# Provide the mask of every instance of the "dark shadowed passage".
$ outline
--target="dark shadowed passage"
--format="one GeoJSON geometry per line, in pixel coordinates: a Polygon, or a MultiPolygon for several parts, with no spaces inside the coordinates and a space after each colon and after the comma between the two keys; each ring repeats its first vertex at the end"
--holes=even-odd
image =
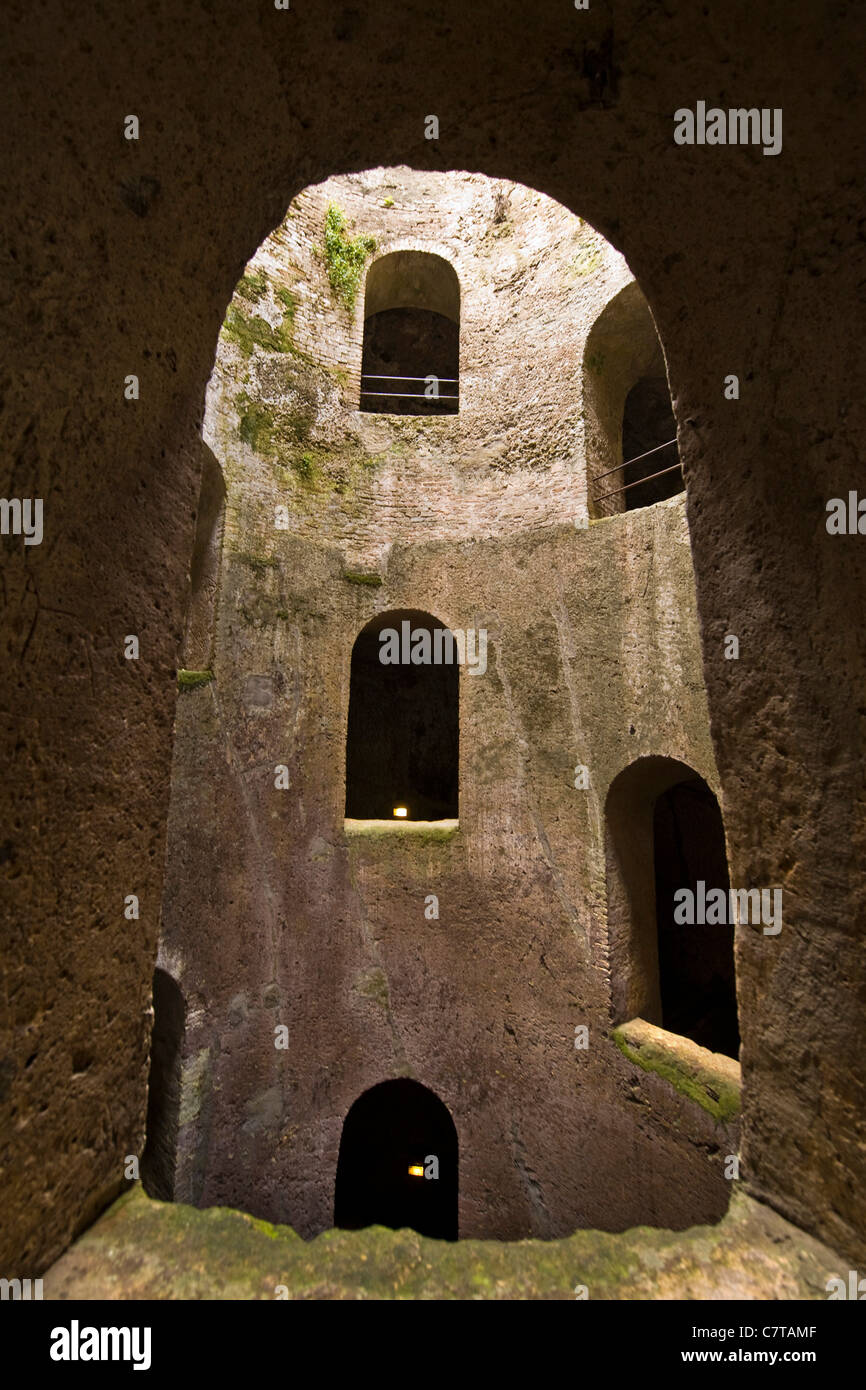
{"type": "Polygon", "coordinates": [[[430,614],[402,610],[382,615],[360,632],[352,653],[346,768],[346,817],[361,819],[393,819],[395,806],[405,807],[408,820],[438,820],[458,817],[459,669],[454,651],[451,662],[383,664],[383,632],[401,632],[403,622],[410,622],[412,635],[424,631],[432,634],[446,631],[430,614]]]}
{"type": "Polygon", "coordinates": [[[446,1106],[429,1090],[413,1080],[400,1079],[382,1083],[365,1092],[350,1108],[343,1127],[336,1178],[334,1220],[337,1227],[351,1230],[379,1224],[393,1229],[411,1228],[420,1234],[444,1240],[457,1240],[458,1145],[455,1126],[446,1106]]]}
{"type": "Polygon", "coordinates": [[[737,1058],[739,1047],[732,923],[678,924],[674,919],[676,891],[684,887],[697,895],[697,883],[702,880],[705,893],[721,888],[728,898],[729,881],[722,816],[717,800],[704,781],[700,778],[676,784],[657,797],[653,821],[659,972],[663,1026],[711,1050],[737,1058]]]}
{"type": "Polygon", "coordinates": [[[166,1201],[173,1200],[174,1190],[180,1093],[181,1053],[184,1030],[184,1002],[180,989],[174,979],[161,969],[156,969],[153,979],[153,999],[154,1017],[149,1078],[145,1149],[142,1156],[141,1173],[143,1185],[149,1196],[166,1201]]]}
{"type": "Polygon", "coordinates": [[[623,472],[625,510],[647,506],[675,495],[684,489],[684,478],[677,459],[676,439],[677,431],[666,379],[661,376],[640,379],[631,389],[626,398],[623,420],[622,441],[623,457],[627,462],[623,472]]]}

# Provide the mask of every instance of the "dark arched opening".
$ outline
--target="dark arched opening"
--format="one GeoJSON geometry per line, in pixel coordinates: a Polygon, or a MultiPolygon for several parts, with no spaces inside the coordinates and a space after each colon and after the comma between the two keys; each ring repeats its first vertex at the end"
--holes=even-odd
{"type": "Polygon", "coordinates": [[[366,281],[360,407],[362,411],[414,415],[455,414],[458,409],[460,290],[457,274],[449,263],[435,254],[398,250],[372,263],[366,281]]]}
{"type": "Polygon", "coordinates": [[[612,782],[606,804],[608,931],[613,1020],[617,1025],[638,1017],[710,1049],[737,1058],[739,1047],[732,918],[723,819],[711,787],[687,765],[673,758],[645,757],[625,768],[612,782]],[[715,911],[706,901],[713,889],[725,900],[724,910],[715,911]],[[683,890],[692,895],[692,921],[683,920],[683,890]]]}
{"type": "Polygon", "coordinates": [[[666,379],[662,376],[642,378],[629,390],[625,403],[622,428],[622,447],[624,459],[628,461],[623,470],[624,497],[626,510],[647,506],[675,495],[684,489],[682,468],[677,464],[675,442],[677,430],[666,379]]]}
{"type": "Polygon", "coordinates": [[[346,817],[361,819],[393,819],[398,809],[410,820],[438,820],[458,817],[459,686],[458,649],[450,631],[425,612],[398,610],[380,616],[360,632],[352,652],[346,762],[346,817]]]}
{"type": "Polygon", "coordinates": [[[730,919],[729,877],[721,812],[716,797],[701,778],[676,783],[656,799],[653,818],[655,892],[662,1026],[707,1048],[737,1058],[739,1047],[733,944],[733,924],[730,919]],[[684,888],[695,896],[694,922],[676,921],[676,906],[685,900],[676,896],[684,888]],[[706,898],[714,890],[723,890],[724,910],[706,909],[706,898]]]}
{"type": "Polygon", "coordinates": [[[586,416],[587,475],[591,513],[597,518],[652,504],[683,491],[684,483],[677,450],[677,432],[666,374],[665,360],[650,309],[636,282],[631,282],[607,303],[590,330],[584,350],[584,396],[586,416]]]}
{"type": "Polygon", "coordinates": [[[400,1079],[379,1084],[366,1092],[351,1106],[343,1127],[336,1178],[334,1225],[349,1230],[379,1224],[393,1229],[410,1228],[423,1235],[451,1241],[458,1239],[458,1135],[447,1107],[429,1089],[412,1080],[400,1079]]]}
{"type": "Polygon", "coordinates": [[[181,1074],[181,1057],[185,1020],[183,996],[175,980],[161,969],[156,969],[153,979],[153,1002],[154,1018],[152,1035],[146,1127],[146,1141],[141,1163],[142,1184],[149,1196],[166,1201],[173,1200],[174,1194],[181,1074]]]}

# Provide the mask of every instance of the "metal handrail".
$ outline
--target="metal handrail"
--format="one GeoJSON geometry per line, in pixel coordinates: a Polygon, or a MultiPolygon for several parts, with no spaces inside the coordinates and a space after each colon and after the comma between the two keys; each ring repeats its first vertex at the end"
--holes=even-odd
{"type": "Polygon", "coordinates": [[[459,394],[437,393],[434,397],[423,393],[372,390],[365,387],[365,382],[393,382],[397,383],[408,382],[429,382],[429,376],[433,377],[437,384],[459,384],[459,379],[439,377],[432,373],[427,376],[409,376],[363,373],[361,377],[360,394],[362,398],[407,399],[448,402],[459,402],[459,394]]]}
{"type": "Polygon", "coordinates": [[[446,394],[429,397],[422,393],[374,392],[361,390],[361,396],[384,398],[389,399],[412,399],[434,401],[459,401],[459,396],[446,394]]]}
{"type": "MultiPolygon", "coordinates": [[[[404,376],[388,374],[379,374],[363,373],[360,380],[385,380],[408,381],[426,381],[428,376],[404,376]]],[[[434,376],[438,381],[456,384],[460,378],[448,378],[437,376],[434,372],[427,375],[434,376]]]]}
{"type": "Polygon", "coordinates": [[[622,468],[649,456],[677,442],[675,438],[651,449],[640,455],[634,457],[601,474],[595,476],[593,481],[597,482],[622,468]]]}
{"type": "Polygon", "coordinates": [[[655,473],[626,484],[619,488],[610,491],[598,497],[593,498],[593,502],[598,502],[606,498],[640,485],[671,472],[681,468],[681,463],[679,462],[655,473]]]}

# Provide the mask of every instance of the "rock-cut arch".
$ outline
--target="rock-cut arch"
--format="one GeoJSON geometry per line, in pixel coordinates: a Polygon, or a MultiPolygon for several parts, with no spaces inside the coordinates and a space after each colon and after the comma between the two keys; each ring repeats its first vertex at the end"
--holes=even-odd
{"type": "Polygon", "coordinates": [[[359,1229],[373,1224],[398,1229],[408,1227],[423,1235],[446,1240],[458,1239],[458,1135],[448,1108],[432,1091],[414,1080],[402,1078],[381,1083],[364,1092],[350,1108],[343,1126],[336,1179],[334,1225],[346,1229],[359,1229]]]}
{"type": "Polygon", "coordinates": [[[414,610],[397,610],[381,614],[362,629],[352,650],[346,749],[346,816],[351,819],[392,819],[398,807],[405,811],[407,820],[444,820],[458,817],[459,751],[459,652],[450,630],[430,614],[414,610]]]}
{"type": "Polygon", "coordinates": [[[644,757],[627,766],[612,782],[606,801],[606,854],[608,897],[608,930],[613,1022],[619,1024],[638,1017],[714,1051],[737,1057],[739,1048],[734,952],[734,928],[728,911],[726,921],[678,923],[675,895],[684,888],[697,895],[719,888],[727,896],[730,887],[723,820],[718,801],[708,784],[694,769],[671,757],[644,757]]]}

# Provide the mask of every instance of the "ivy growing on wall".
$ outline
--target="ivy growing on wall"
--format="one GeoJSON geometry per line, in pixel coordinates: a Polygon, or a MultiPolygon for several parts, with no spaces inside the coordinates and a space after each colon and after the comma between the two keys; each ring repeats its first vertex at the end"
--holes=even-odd
{"type": "Polygon", "coordinates": [[[325,235],[324,258],[331,286],[349,313],[353,310],[364,267],[368,256],[376,249],[376,239],[368,235],[350,236],[346,216],[336,204],[329,204],[325,219],[325,235]]]}

